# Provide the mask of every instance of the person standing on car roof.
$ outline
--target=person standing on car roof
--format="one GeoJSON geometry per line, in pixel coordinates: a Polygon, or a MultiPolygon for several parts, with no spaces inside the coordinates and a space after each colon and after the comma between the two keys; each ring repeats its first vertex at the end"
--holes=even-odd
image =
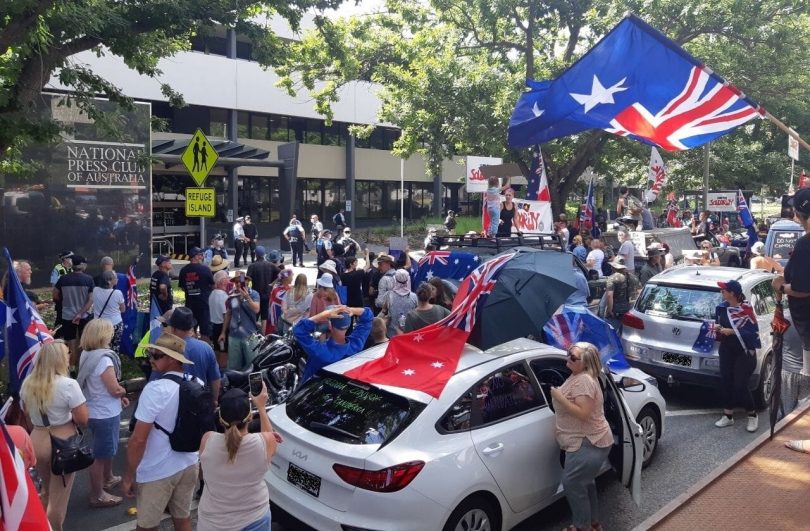
{"type": "MultiPolygon", "coordinates": [[[[805,231],[805,235],[798,239],[782,275],[777,276],[772,283],[778,300],[787,294],[790,311],[790,319],[802,341],[803,359],[801,374],[805,376],[810,375],[810,275],[806,274],[810,266],[810,189],[801,189],[794,196],[790,202],[793,208],[795,221],[801,224],[805,231]]],[[[795,440],[785,443],[790,449],[810,454],[810,440],[795,440]]]]}
{"type": "Polygon", "coordinates": [[[714,424],[720,428],[734,425],[733,410],[736,405],[742,405],[748,413],[747,431],[754,432],[758,429],[758,419],[752,394],[747,384],[756,367],[756,349],[761,348],[756,317],[752,307],[746,301],[740,283],[734,280],[718,283],[723,301],[715,310],[715,318],[718,325],[717,337],[720,342],[718,350],[722,383],[724,415],[714,424]]]}
{"type": "Polygon", "coordinates": [[[565,495],[571,509],[573,522],[565,531],[575,531],[582,530],[601,531],[602,527],[598,520],[598,505],[595,478],[600,472],[614,442],[612,432],[604,414],[604,397],[598,380],[602,369],[599,353],[594,345],[586,342],[577,342],[568,349],[566,366],[572,373],[562,386],[550,388],[556,420],[555,436],[560,448],[566,453],[562,479],[565,495]]]}

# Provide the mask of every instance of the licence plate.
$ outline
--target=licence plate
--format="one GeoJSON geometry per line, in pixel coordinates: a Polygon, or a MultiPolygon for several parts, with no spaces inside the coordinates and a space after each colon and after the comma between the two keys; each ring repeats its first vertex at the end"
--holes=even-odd
{"type": "Polygon", "coordinates": [[[692,358],[691,356],[672,353],[665,352],[662,356],[662,361],[671,364],[686,367],[692,367],[692,358]]]}
{"type": "Polygon", "coordinates": [[[318,498],[321,484],[321,478],[310,473],[291,463],[290,462],[287,474],[287,479],[291,484],[295,485],[303,490],[318,498]]]}

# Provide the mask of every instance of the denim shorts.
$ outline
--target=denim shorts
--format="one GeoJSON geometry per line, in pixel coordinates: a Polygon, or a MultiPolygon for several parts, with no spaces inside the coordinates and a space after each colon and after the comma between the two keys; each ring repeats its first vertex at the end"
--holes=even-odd
{"type": "Polygon", "coordinates": [[[89,427],[93,436],[94,457],[98,459],[114,458],[117,452],[120,435],[120,414],[113,417],[104,419],[89,419],[89,427]]]}

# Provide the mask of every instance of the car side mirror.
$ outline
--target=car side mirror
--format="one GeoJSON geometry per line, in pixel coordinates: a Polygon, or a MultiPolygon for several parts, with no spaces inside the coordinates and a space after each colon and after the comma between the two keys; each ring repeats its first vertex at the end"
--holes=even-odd
{"type": "Polygon", "coordinates": [[[618,383],[618,387],[623,390],[629,392],[642,392],[646,390],[646,384],[634,378],[624,376],[626,377],[622,377],[618,383]]]}

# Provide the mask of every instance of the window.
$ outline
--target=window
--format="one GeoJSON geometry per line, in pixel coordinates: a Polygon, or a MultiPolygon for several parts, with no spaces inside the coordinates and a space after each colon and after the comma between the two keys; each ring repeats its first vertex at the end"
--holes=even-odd
{"type": "Polygon", "coordinates": [[[264,140],[269,138],[268,116],[261,114],[251,114],[250,121],[250,138],[264,140]]]}
{"type": "Polygon", "coordinates": [[[439,421],[439,427],[446,432],[454,432],[472,429],[497,422],[545,405],[545,401],[527,374],[524,364],[518,363],[493,373],[476,384],[461,397],[439,421]]]}
{"type": "Polygon", "coordinates": [[[358,218],[380,218],[385,217],[385,212],[383,203],[384,189],[388,184],[384,182],[368,181],[355,181],[356,202],[355,213],[358,218]]]}
{"type": "Polygon", "coordinates": [[[336,441],[351,444],[383,444],[391,440],[419,415],[426,405],[350,379],[322,371],[309,381],[287,402],[286,414],[295,423],[313,432],[336,441]]]}
{"type": "Polygon", "coordinates": [[[212,108],[210,111],[210,122],[208,134],[213,137],[223,138],[227,138],[228,111],[224,109],[218,109],[212,108]]]}
{"type": "Polygon", "coordinates": [[[344,142],[342,138],[346,133],[345,124],[334,123],[330,126],[323,125],[323,144],[326,145],[338,146],[343,144],[344,142]]]}
{"type": "MultiPolygon", "coordinates": [[[[287,117],[277,116],[270,116],[270,140],[285,142],[291,141],[289,129],[289,120],[287,117]]],[[[295,139],[293,135],[292,140],[295,139]]]]}
{"type": "Polygon", "coordinates": [[[654,316],[686,320],[707,320],[714,319],[715,308],[722,300],[719,290],[707,290],[672,286],[648,284],[639,298],[637,305],[638,311],[654,316]]]}
{"type": "Polygon", "coordinates": [[[191,43],[191,49],[202,53],[226,56],[226,43],[225,38],[199,34],[192,38],[191,43]]]}
{"type": "Polygon", "coordinates": [[[300,203],[297,207],[298,215],[299,219],[303,219],[308,220],[313,214],[322,217],[321,209],[323,204],[322,197],[321,181],[316,179],[304,179],[299,181],[300,198],[300,203]]]}
{"type": "Polygon", "coordinates": [[[248,60],[252,60],[252,44],[249,42],[244,42],[237,40],[236,45],[236,57],[240,59],[248,60]]]}
{"type": "Polygon", "coordinates": [[[305,139],[306,125],[306,120],[301,118],[288,118],[289,127],[290,131],[289,136],[289,142],[294,140],[299,142],[304,143],[305,139]]]}
{"type": "Polygon", "coordinates": [[[304,143],[323,145],[322,131],[323,123],[319,120],[308,119],[310,120],[306,120],[306,129],[304,133],[304,143]]]}
{"type": "Polygon", "coordinates": [[[338,212],[338,210],[345,207],[345,181],[341,180],[324,180],[324,219],[329,220],[338,212]]]}
{"type": "Polygon", "coordinates": [[[761,316],[769,314],[775,311],[776,305],[772,286],[770,281],[766,281],[758,284],[752,288],[752,305],[757,316],[761,316]]]}
{"type": "Polygon", "coordinates": [[[249,134],[250,130],[250,116],[248,112],[239,111],[237,114],[237,137],[240,139],[250,138],[249,134]]]}

